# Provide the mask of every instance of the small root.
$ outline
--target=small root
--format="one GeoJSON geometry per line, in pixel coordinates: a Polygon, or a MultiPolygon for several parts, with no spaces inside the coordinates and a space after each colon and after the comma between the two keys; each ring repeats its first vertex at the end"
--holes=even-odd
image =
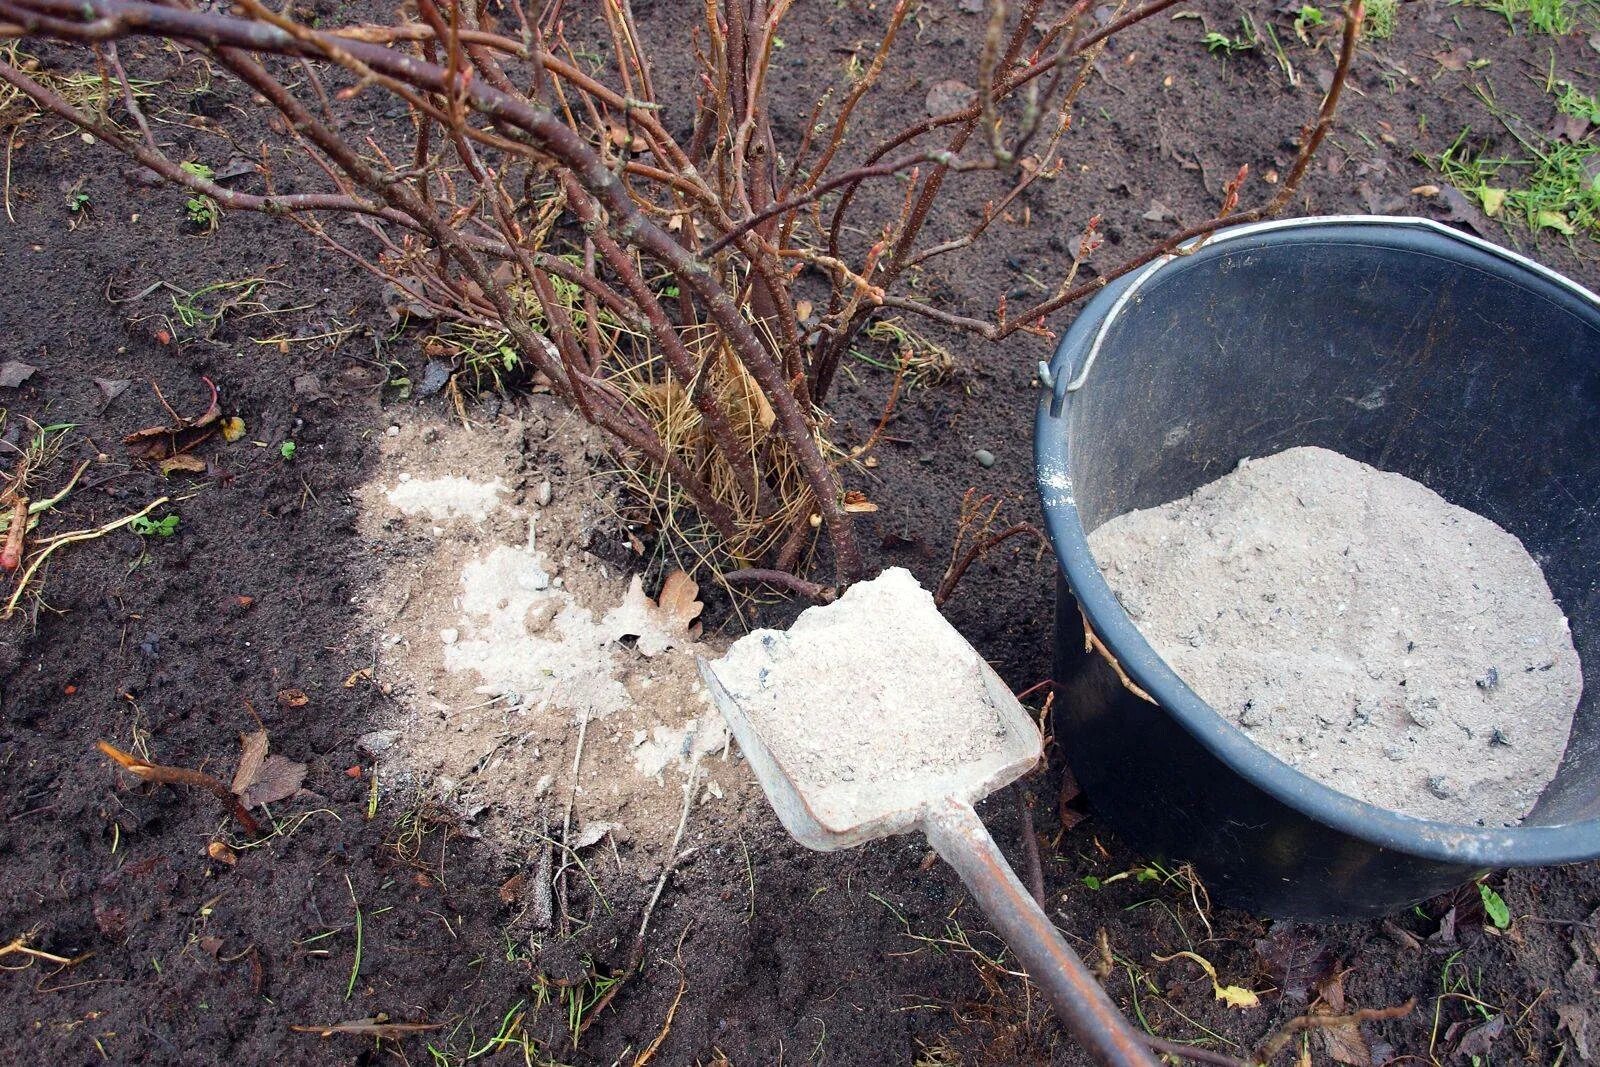
{"type": "Polygon", "coordinates": [[[244,807],[236,795],[222,781],[202,771],[145,763],[105,741],[98,741],[97,746],[100,751],[124,770],[141,780],[176,786],[181,785],[201,789],[217,797],[251,837],[260,836],[260,825],[244,807]]]}

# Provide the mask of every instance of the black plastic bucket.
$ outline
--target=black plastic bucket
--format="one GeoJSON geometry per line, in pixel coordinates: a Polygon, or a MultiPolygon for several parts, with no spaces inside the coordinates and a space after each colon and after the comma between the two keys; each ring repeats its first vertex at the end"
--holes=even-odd
{"type": "Polygon", "coordinates": [[[1037,418],[1036,466],[1043,507],[1062,573],[1057,606],[1055,732],[1091,804],[1129,843],[1155,857],[1192,861],[1216,899],[1263,915],[1317,920],[1382,915],[1455,887],[1491,868],[1566,863],[1600,857],[1600,685],[1587,685],[1560,771],[1522,826],[1484,829],[1414,819],[1336,792],[1267,753],[1198,697],[1146,642],[1104,582],[1085,535],[1114,516],[1174,500],[1230,471],[1243,458],[1314,444],[1407,476],[1516,534],[1541,564],[1592,678],[1600,663],[1600,300],[1574,283],[1513,253],[1422,219],[1342,217],[1257,224],[1218,233],[1193,253],[1162,260],[1107,287],[1072,324],[1052,360],[1037,418]],[[1085,650],[1084,617],[1105,647],[1153,704],[1130,691],[1105,656],[1085,650]]]}

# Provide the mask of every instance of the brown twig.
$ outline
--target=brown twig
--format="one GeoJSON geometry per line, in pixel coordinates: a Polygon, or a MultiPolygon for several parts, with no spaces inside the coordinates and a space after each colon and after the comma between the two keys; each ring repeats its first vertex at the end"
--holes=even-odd
{"type": "Polygon", "coordinates": [[[1030,892],[1042,910],[1047,908],[1041,858],[1033,817],[1034,798],[1030,792],[1019,784],[1013,791],[1016,799],[1027,883],[1030,892]]]}
{"type": "Polygon", "coordinates": [[[632,943],[625,969],[586,1014],[576,1034],[581,1035],[616,997],[623,987],[643,967],[647,935],[651,919],[669,878],[686,854],[679,851],[699,780],[699,765],[697,761],[691,765],[685,781],[684,800],[676,830],[663,861],[661,870],[653,891],[642,913],[640,926],[632,943]]]}
{"type": "Polygon", "coordinates": [[[63,968],[77,964],[88,958],[93,953],[85,953],[75,957],[66,957],[31,947],[30,942],[34,939],[35,931],[29,931],[0,946],[0,958],[11,955],[21,955],[33,960],[40,960],[56,964],[63,968]]]}
{"type": "Polygon", "coordinates": [[[1048,544],[1041,532],[1030,523],[1017,523],[997,533],[980,538],[965,551],[947,570],[934,594],[935,604],[941,607],[946,603],[972,563],[982,556],[1010,538],[1021,534],[1032,533],[1044,546],[1048,544]]]}
{"type": "Polygon", "coordinates": [[[1350,1013],[1337,1015],[1316,1013],[1299,1016],[1287,1022],[1261,1046],[1257,1059],[1268,1064],[1288,1043],[1296,1034],[1308,1030],[1357,1026],[1363,1023],[1405,1018],[1415,1010],[1416,1000],[1412,998],[1401,1004],[1379,1009],[1359,1009],[1350,1013]]]}
{"type": "Polygon", "coordinates": [[[816,603],[825,604],[833,602],[838,596],[837,589],[809,581],[787,571],[757,568],[746,568],[722,572],[719,576],[720,580],[729,585],[756,584],[767,584],[783,589],[816,603]]]}
{"type": "Polygon", "coordinates": [[[1260,1067],[1253,1061],[1248,1061],[1223,1053],[1146,1034],[1143,1040],[1152,1050],[1167,1056],[1172,1056],[1219,1067],[1260,1067]]]}
{"type": "Polygon", "coordinates": [[[260,834],[260,826],[226,784],[205,772],[191,769],[145,763],[104,740],[97,742],[98,750],[121,768],[140,780],[175,786],[184,786],[201,789],[214,795],[252,838],[260,834]]]}

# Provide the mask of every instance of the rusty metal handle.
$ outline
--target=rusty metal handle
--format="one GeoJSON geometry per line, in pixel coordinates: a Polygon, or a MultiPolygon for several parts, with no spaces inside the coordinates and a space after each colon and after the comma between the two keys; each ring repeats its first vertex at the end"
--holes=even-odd
{"type": "Polygon", "coordinates": [[[924,831],[936,851],[959,875],[999,934],[1026,968],[1029,977],[1046,991],[1064,1025],[1097,1060],[1108,1067],[1157,1067],[1157,1062],[1141,1037],[1132,1027],[1020,881],[969,804],[952,799],[932,808],[924,822],[924,831]]]}

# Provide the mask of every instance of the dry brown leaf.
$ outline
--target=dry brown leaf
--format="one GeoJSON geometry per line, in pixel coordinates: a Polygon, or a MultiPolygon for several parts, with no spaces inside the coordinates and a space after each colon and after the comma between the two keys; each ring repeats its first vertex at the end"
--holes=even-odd
{"type": "Polygon", "coordinates": [[[639,135],[632,132],[623,125],[615,122],[608,122],[607,127],[607,139],[614,147],[636,153],[644,152],[648,147],[648,143],[639,135]]]}
{"type": "Polygon", "coordinates": [[[0,364],[0,388],[17,388],[26,381],[35,373],[37,368],[23,362],[13,360],[0,364]]]}
{"type": "Polygon", "coordinates": [[[214,861],[230,865],[236,864],[237,856],[234,850],[224,842],[214,840],[207,846],[207,855],[214,861]]]}
{"type": "Polygon", "coordinates": [[[206,461],[191,453],[179,453],[163,460],[157,465],[162,475],[169,475],[178,471],[193,473],[204,473],[207,469],[206,461]]]}
{"type": "Polygon", "coordinates": [[[360,682],[364,680],[370,680],[373,676],[373,669],[370,665],[359,669],[353,672],[347,677],[343,683],[343,687],[348,689],[353,688],[360,682]]]}
{"type": "Polygon", "coordinates": [[[1325,1051],[1334,1062],[1353,1067],[1372,1067],[1373,1061],[1371,1052],[1358,1024],[1351,1022],[1344,1022],[1321,1029],[1325,1051]]]}
{"type": "Polygon", "coordinates": [[[239,797],[247,809],[287,799],[300,790],[307,773],[307,765],[289,760],[279,755],[270,755],[264,761],[258,780],[250,785],[239,797]]]}
{"type": "Polygon", "coordinates": [[[1580,1004],[1557,1006],[1558,1031],[1565,1030],[1571,1036],[1578,1059],[1586,1064],[1591,1061],[1591,1048],[1589,1044],[1588,1026],[1593,1019],[1589,1011],[1580,1004]]]}
{"type": "Polygon", "coordinates": [[[137,458],[158,461],[175,458],[191,449],[212,435],[216,430],[215,424],[222,418],[218,389],[209,377],[201,377],[209,391],[209,404],[199,417],[191,418],[176,415],[176,424],[151,426],[137,430],[124,437],[123,441],[137,458]]]}
{"type": "Polygon", "coordinates": [[[276,755],[268,755],[268,736],[263,729],[241,736],[242,754],[231,788],[246,809],[287,799],[299,790],[307,773],[307,766],[276,755]]]}
{"type": "Polygon", "coordinates": [[[578,832],[568,844],[569,848],[576,851],[593,846],[608,834],[613,834],[623,829],[622,824],[613,822],[596,821],[587,824],[578,832]]]}
{"type": "Polygon", "coordinates": [[[277,692],[277,701],[283,708],[297,708],[305,706],[309,701],[308,695],[302,690],[298,688],[288,688],[277,692]]]}
{"type": "Polygon", "coordinates": [[[674,571],[666,577],[657,599],[657,606],[682,632],[697,635],[697,620],[705,605],[698,599],[698,585],[684,571],[674,571]]]}
{"type": "Polygon", "coordinates": [[[875,512],[879,510],[877,505],[869,500],[862,492],[855,490],[846,491],[844,496],[843,509],[846,513],[857,514],[875,512]]]}
{"type": "Polygon", "coordinates": [[[230,789],[237,795],[241,795],[260,775],[262,764],[268,752],[269,740],[265,730],[259,730],[240,735],[241,749],[241,757],[230,789]]]}
{"type": "Polygon", "coordinates": [[[732,394],[728,400],[734,425],[749,425],[758,427],[763,431],[770,430],[776,419],[775,412],[762,389],[740,362],[729,359],[724,362],[729,372],[729,389],[732,394]]]}
{"type": "Polygon", "coordinates": [[[514,903],[520,896],[527,879],[525,874],[520,872],[508,879],[499,887],[498,894],[501,902],[508,905],[514,903]]]}
{"type": "Polygon", "coordinates": [[[622,602],[607,615],[604,624],[614,640],[629,636],[636,637],[636,649],[645,657],[652,657],[698,638],[700,630],[697,619],[704,605],[698,600],[698,585],[683,572],[677,571],[667,577],[657,600],[653,600],[643,593],[642,577],[634,575],[622,602]]]}

